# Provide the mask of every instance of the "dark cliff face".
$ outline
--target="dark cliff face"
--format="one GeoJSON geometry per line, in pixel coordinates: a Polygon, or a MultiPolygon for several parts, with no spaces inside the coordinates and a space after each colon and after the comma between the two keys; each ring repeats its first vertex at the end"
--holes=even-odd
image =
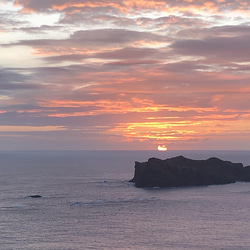
{"type": "Polygon", "coordinates": [[[135,161],[135,172],[134,177],[130,182],[134,182],[136,187],[167,187],[190,186],[197,186],[219,184],[233,183],[237,181],[250,181],[250,166],[245,168],[241,163],[233,163],[228,161],[224,161],[217,158],[212,158],[205,160],[194,160],[186,158],[182,156],[178,156],[170,159],[162,160],[155,158],[151,158],[146,162],[140,163],[135,161]]]}

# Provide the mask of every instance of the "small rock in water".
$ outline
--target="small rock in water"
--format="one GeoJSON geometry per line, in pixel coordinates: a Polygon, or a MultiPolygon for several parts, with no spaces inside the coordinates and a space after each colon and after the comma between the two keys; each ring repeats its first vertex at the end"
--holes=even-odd
{"type": "Polygon", "coordinates": [[[76,202],[72,204],[69,205],[72,207],[78,207],[83,205],[83,203],[81,202],[76,202]]]}
{"type": "Polygon", "coordinates": [[[40,195],[31,195],[28,197],[33,198],[42,198],[42,196],[40,195]]]}

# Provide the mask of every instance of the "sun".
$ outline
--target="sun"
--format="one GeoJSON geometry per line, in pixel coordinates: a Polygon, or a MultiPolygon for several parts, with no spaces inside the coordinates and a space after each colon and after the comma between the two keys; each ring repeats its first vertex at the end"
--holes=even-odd
{"type": "Polygon", "coordinates": [[[157,147],[158,151],[167,151],[168,150],[166,146],[164,145],[158,145],[158,149],[157,147]]]}

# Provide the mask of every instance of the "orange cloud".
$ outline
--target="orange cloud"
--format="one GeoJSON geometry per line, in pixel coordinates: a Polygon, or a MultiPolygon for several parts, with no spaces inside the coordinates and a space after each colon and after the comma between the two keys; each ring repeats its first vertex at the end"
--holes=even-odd
{"type": "MultiPolygon", "coordinates": [[[[62,1],[61,3],[55,2],[52,1],[44,3],[42,9],[52,9],[56,11],[64,11],[68,13],[72,13],[79,12],[79,9],[86,8],[103,8],[108,7],[119,10],[121,13],[126,14],[130,12],[138,11],[142,10],[152,10],[170,13],[173,13],[189,11],[193,11],[195,12],[203,10],[205,8],[208,10],[218,11],[218,7],[211,1],[207,1],[203,2],[199,1],[186,0],[175,2],[169,2],[157,0],[134,0],[112,1],[101,1],[97,0],[89,1],[80,1],[82,0],[74,1],[62,1]]],[[[40,10],[42,6],[37,5],[26,0],[15,0],[15,6],[23,6],[22,13],[29,13],[40,10]]],[[[239,5],[244,5],[248,3],[245,1],[238,1],[239,5]]],[[[228,3],[220,2],[221,5],[227,5],[228,3]]]]}
{"type": "Polygon", "coordinates": [[[133,98],[129,100],[105,100],[87,101],[53,100],[46,103],[42,103],[38,104],[42,107],[57,108],[67,107],[68,108],[83,108],[92,107],[91,110],[82,112],[58,113],[53,113],[48,115],[51,117],[63,117],[78,116],[89,115],[112,114],[122,114],[135,112],[139,113],[156,112],[166,109],[163,105],[154,105],[152,101],[148,99],[143,99],[133,98]]]}
{"type": "Polygon", "coordinates": [[[65,9],[74,7],[78,8],[91,7],[89,8],[104,7],[108,7],[121,8],[119,4],[115,4],[117,3],[111,1],[111,2],[94,1],[84,2],[78,1],[80,2],[69,2],[61,4],[52,4],[52,8],[56,10],[65,10],[65,9]]]}
{"type": "Polygon", "coordinates": [[[143,141],[152,140],[168,142],[169,143],[177,141],[187,141],[196,139],[200,140],[206,138],[223,137],[227,136],[244,134],[246,135],[250,132],[249,125],[249,121],[245,120],[227,121],[227,118],[233,118],[231,117],[224,117],[222,124],[220,118],[211,117],[211,120],[206,121],[201,119],[200,121],[183,120],[181,121],[171,121],[171,120],[163,122],[145,122],[117,124],[114,128],[108,132],[123,136],[127,141],[136,140],[143,141]]]}
{"type": "Polygon", "coordinates": [[[113,129],[110,131],[111,133],[120,134],[129,140],[138,140],[142,141],[152,139],[159,141],[188,140],[193,137],[197,132],[190,127],[201,124],[199,123],[201,122],[181,121],[179,122],[141,122],[137,123],[119,124],[113,129]]]}

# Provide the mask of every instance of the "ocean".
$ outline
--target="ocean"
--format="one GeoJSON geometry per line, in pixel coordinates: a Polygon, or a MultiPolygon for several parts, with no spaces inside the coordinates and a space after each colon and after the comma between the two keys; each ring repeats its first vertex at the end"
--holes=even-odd
{"type": "Polygon", "coordinates": [[[174,249],[250,249],[250,183],[239,183],[198,187],[164,188],[136,188],[128,181],[134,176],[134,161],[146,161],[151,157],[157,157],[163,159],[180,155],[194,159],[206,159],[213,156],[234,162],[242,162],[245,166],[250,164],[250,151],[168,151],[164,152],[152,151],[23,151],[7,152],[1,151],[0,159],[0,249],[6,250],[23,249],[41,250],[114,249],[174,249]],[[42,198],[31,198],[32,195],[40,195],[42,198]]]}

